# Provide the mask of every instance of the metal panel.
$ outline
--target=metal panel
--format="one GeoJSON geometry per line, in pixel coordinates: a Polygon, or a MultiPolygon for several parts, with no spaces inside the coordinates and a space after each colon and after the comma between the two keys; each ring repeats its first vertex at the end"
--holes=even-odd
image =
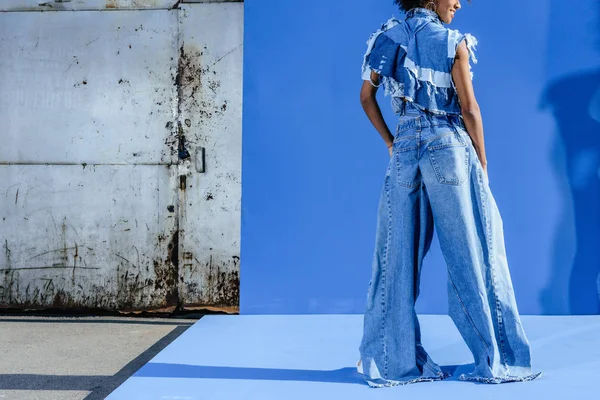
{"type": "Polygon", "coordinates": [[[0,306],[24,309],[52,307],[67,308],[92,308],[130,310],[149,309],[169,311],[174,309],[177,303],[177,272],[173,258],[177,256],[176,205],[176,189],[167,185],[172,182],[173,168],[166,166],[116,166],[105,165],[78,167],[60,165],[14,166],[0,166],[0,230],[2,234],[2,258],[0,262],[0,306]]]}
{"type": "MultiPolygon", "coordinates": [[[[179,5],[182,9],[117,12],[83,11],[76,13],[0,13],[0,77],[0,194],[0,239],[4,256],[0,264],[0,306],[24,309],[53,307],[173,311],[176,307],[217,309],[233,312],[239,311],[239,249],[241,201],[241,135],[243,3],[179,5]]],[[[129,6],[123,0],[118,7],[129,6]]]]}
{"type": "Polygon", "coordinates": [[[216,305],[224,309],[239,310],[239,274],[241,199],[241,142],[243,3],[209,4],[181,5],[180,28],[181,40],[179,74],[181,85],[180,123],[191,157],[182,162],[181,167],[185,174],[185,182],[181,185],[179,222],[181,251],[180,266],[180,298],[186,308],[202,307],[206,305],[216,305]]]}
{"type": "Polygon", "coordinates": [[[108,10],[131,9],[168,9],[179,3],[175,0],[64,0],[60,1],[52,0],[2,0],[0,4],[0,11],[59,11],[82,10],[108,10]]]}
{"type": "Polygon", "coordinates": [[[176,113],[177,93],[173,83],[177,66],[177,11],[135,11],[112,13],[85,11],[76,13],[20,13],[0,14],[0,105],[1,114],[0,131],[8,146],[0,147],[0,160],[11,162],[140,163],[171,162],[175,160],[165,146],[172,138],[172,122],[176,113]]]}
{"type": "Polygon", "coordinates": [[[0,5],[0,11],[58,11],[101,10],[105,10],[109,11],[116,10],[149,9],[170,9],[177,8],[180,3],[211,3],[234,2],[241,2],[244,0],[1,0],[0,5]]]}
{"type": "Polygon", "coordinates": [[[33,308],[56,307],[121,309],[174,309],[178,302],[178,236],[177,227],[178,165],[168,165],[177,161],[178,132],[173,122],[177,114],[177,89],[174,84],[177,70],[177,11],[86,12],[73,13],[0,13],[0,111],[0,219],[0,240],[3,256],[0,260],[0,305],[4,307],[33,308]]]}

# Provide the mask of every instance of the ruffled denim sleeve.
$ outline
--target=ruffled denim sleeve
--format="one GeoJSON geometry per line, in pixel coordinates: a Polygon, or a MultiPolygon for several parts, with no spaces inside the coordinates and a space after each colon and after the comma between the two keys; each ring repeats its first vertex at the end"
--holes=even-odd
{"type": "MultiPolygon", "coordinates": [[[[478,43],[477,39],[469,33],[462,34],[457,30],[453,30],[449,29],[448,40],[448,56],[451,61],[450,69],[452,69],[455,59],[457,49],[461,42],[464,40],[466,43],[470,58],[476,65],[477,59],[475,55],[475,48],[478,43]]],[[[473,73],[471,69],[471,65],[469,62],[469,67],[470,71],[471,79],[473,79],[473,73]]]]}
{"type": "Polygon", "coordinates": [[[403,84],[397,79],[398,73],[398,68],[403,66],[406,50],[401,44],[388,34],[390,29],[401,23],[397,18],[391,18],[379,29],[371,34],[367,42],[367,49],[363,59],[362,70],[362,79],[370,81],[372,85],[377,87],[383,84],[385,88],[385,95],[401,95],[403,84]],[[371,71],[374,71],[380,75],[380,81],[378,85],[371,81],[371,71]]]}

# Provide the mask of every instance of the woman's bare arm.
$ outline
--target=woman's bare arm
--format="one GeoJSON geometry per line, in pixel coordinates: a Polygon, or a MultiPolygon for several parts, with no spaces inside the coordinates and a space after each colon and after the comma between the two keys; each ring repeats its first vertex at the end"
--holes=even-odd
{"type": "MultiPolygon", "coordinates": [[[[364,111],[375,128],[379,133],[390,150],[393,143],[394,138],[383,118],[381,111],[376,99],[376,94],[378,87],[372,85],[370,81],[364,80],[360,92],[360,99],[362,107],[364,111]]],[[[379,74],[371,70],[371,80],[375,85],[379,85],[379,74]]]]}
{"type": "Polygon", "coordinates": [[[484,139],[482,119],[480,109],[475,97],[473,85],[471,79],[469,64],[469,55],[465,41],[462,41],[457,49],[456,59],[452,71],[452,75],[460,102],[462,114],[466,129],[471,138],[480,161],[486,173],[487,162],[484,143],[484,139]]]}

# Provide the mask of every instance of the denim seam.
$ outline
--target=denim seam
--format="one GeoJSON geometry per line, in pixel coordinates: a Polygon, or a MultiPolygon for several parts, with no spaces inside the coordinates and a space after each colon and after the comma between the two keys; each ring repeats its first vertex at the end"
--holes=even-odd
{"type": "Polygon", "coordinates": [[[416,138],[417,152],[416,156],[418,160],[421,156],[421,135],[422,129],[421,116],[420,116],[416,119],[415,123],[416,127],[415,126],[416,132],[416,138]]]}
{"type": "Polygon", "coordinates": [[[495,266],[493,254],[493,244],[491,232],[491,225],[487,205],[487,199],[484,192],[484,184],[481,170],[477,168],[477,174],[479,182],[481,201],[485,223],[486,240],[488,244],[488,261],[490,265],[492,285],[495,304],[496,318],[498,323],[498,327],[501,355],[501,363],[506,365],[506,355],[504,345],[504,328],[502,318],[502,313],[497,295],[497,291],[495,275],[495,266]]]}
{"type": "Polygon", "coordinates": [[[414,137],[414,135],[401,135],[403,136],[398,136],[394,139],[397,141],[398,141],[402,139],[413,139],[414,137]]]}
{"type": "MultiPolygon", "coordinates": [[[[433,151],[451,147],[466,147],[467,145],[462,143],[458,144],[450,143],[443,143],[445,144],[440,144],[432,146],[429,146],[428,149],[433,151]]],[[[426,141],[429,142],[430,140],[426,141]]]]}
{"type": "Polygon", "coordinates": [[[403,147],[399,147],[396,142],[396,145],[393,151],[395,151],[399,153],[416,150],[419,147],[417,146],[403,147]]]}
{"type": "Polygon", "coordinates": [[[481,340],[485,348],[487,353],[489,354],[489,347],[486,342],[485,340],[477,328],[475,324],[465,306],[459,294],[453,279],[449,271],[450,270],[447,271],[449,279],[452,285],[457,298],[459,301],[463,310],[472,326],[475,331],[481,340]]]}
{"type": "MultiPolygon", "coordinates": [[[[453,135],[454,133],[454,131],[450,132],[446,132],[435,136],[424,141],[422,142],[425,144],[431,142],[435,140],[449,135],[453,135]]],[[[461,144],[452,144],[448,147],[452,147],[456,146],[457,147],[463,145],[461,144]]],[[[445,125],[431,125],[437,127],[443,126],[447,126],[445,125]]],[[[438,146],[434,146],[434,147],[439,148],[440,145],[436,145],[438,146]]]]}
{"type": "Polygon", "coordinates": [[[392,226],[392,214],[390,196],[390,175],[388,175],[385,182],[386,192],[386,200],[388,211],[388,216],[387,220],[388,224],[388,229],[382,266],[382,292],[381,296],[382,314],[382,329],[381,336],[383,351],[384,367],[383,376],[387,379],[388,373],[388,356],[385,338],[386,334],[386,301],[387,281],[386,277],[387,273],[388,255],[388,251],[390,243],[392,226]]]}
{"type": "Polygon", "coordinates": [[[415,183],[407,182],[409,181],[399,180],[398,178],[398,184],[408,189],[413,189],[419,186],[420,182],[415,183]]]}
{"type": "Polygon", "coordinates": [[[397,135],[398,135],[403,132],[408,130],[415,129],[417,126],[419,120],[420,120],[421,116],[416,116],[416,117],[406,120],[401,120],[397,125],[396,131],[397,135]]]}
{"type": "Polygon", "coordinates": [[[439,372],[432,367],[430,365],[427,359],[428,358],[423,357],[423,356],[416,353],[416,357],[421,361],[423,362],[423,366],[425,366],[433,373],[437,374],[439,372]]]}

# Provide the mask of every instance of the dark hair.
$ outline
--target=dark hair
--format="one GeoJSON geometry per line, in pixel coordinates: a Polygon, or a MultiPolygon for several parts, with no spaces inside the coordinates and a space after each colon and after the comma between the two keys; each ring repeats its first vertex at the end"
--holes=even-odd
{"type": "MultiPolygon", "coordinates": [[[[400,9],[406,12],[407,11],[413,8],[418,7],[424,7],[428,3],[433,1],[431,0],[394,0],[394,3],[397,4],[400,9]]],[[[471,0],[467,1],[471,2],[471,0]]]]}

